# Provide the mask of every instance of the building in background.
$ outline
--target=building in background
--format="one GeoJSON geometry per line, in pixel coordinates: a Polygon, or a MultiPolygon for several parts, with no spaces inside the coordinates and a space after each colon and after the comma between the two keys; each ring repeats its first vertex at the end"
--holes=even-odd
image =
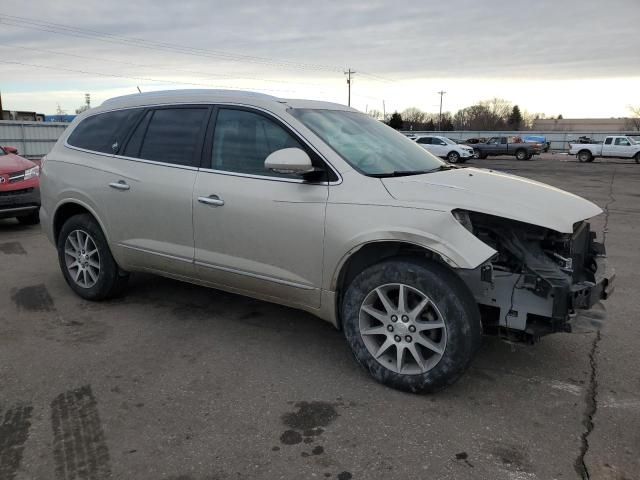
{"type": "Polygon", "coordinates": [[[535,119],[531,130],[535,131],[550,132],[556,131],[561,132],[629,132],[637,129],[633,125],[633,119],[629,118],[589,119],[535,119]]]}

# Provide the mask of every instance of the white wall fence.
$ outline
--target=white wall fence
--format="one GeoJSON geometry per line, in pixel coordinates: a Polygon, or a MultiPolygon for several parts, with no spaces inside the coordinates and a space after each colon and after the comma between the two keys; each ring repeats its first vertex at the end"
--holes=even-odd
{"type": "Polygon", "coordinates": [[[17,148],[19,155],[28,158],[41,158],[49,152],[69,124],[63,123],[22,121],[0,121],[0,146],[12,146],[17,148]]]}
{"type": "MultiPolygon", "coordinates": [[[[16,147],[20,155],[29,158],[41,158],[49,152],[59,137],[67,127],[69,123],[17,121],[0,121],[0,145],[16,147]]],[[[545,136],[551,145],[551,150],[559,152],[568,151],[569,147],[568,141],[576,139],[581,136],[586,136],[601,142],[607,135],[620,135],[625,134],[620,132],[569,132],[519,131],[452,131],[438,132],[416,131],[401,131],[406,135],[441,135],[457,140],[463,140],[471,138],[511,135],[525,136],[530,135],[545,136]]],[[[640,136],[640,132],[628,132],[627,135],[640,136]]]]}
{"type": "Polygon", "coordinates": [[[481,137],[487,138],[495,136],[505,136],[514,135],[523,137],[528,136],[544,136],[550,144],[550,151],[565,152],[569,150],[569,142],[577,139],[581,136],[586,136],[597,141],[603,141],[606,136],[613,135],[628,135],[637,137],[640,136],[640,132],[568,132],[561,132],[555,131],[551,132],[539,131],[450,131],[438,132],[416,131],[400,131],[406,135],[435,135],[447,137],[456,140],[463,140],[481,137]]]}

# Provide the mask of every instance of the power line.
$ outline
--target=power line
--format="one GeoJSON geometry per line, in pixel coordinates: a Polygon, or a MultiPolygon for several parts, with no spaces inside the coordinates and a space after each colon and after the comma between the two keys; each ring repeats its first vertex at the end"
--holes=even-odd
{"type": "Polygon", "coordinates": [[[179,72],[206,77],[219,78],[225,78],[241,80],[251,80],[276,83],[304,85],[316,87],[326,87],[317,83],[299,82],[274,79],[267,79],[263,78],[229,74],[216,74],[205,72],[181,69],[161,65],[147,64],[142,64],[109,58],[82,55],[32,47],[28,47],[20,45],[4,45],[0,44],[0,47],[9,48],[16,48],[51,54],[87,60],[98,60],[102,62],[107,62],[143,68],[158,68],[164,70],[169,70],[172,72],[179,72]]]}
{"type": "MultiPolygon", "coordinates": [[[[0,59],[0,63],[18,65],[60,71],[64,71],[68,72],[99,76],[103,77],[118,78],[133,80],[140,80],[163,84],[187,85],[194,86],[202,86],[212,88],[217,88],[235,90],[242,90],[235,86],[207,84],[203,83],[189,82],[170,80],[165,80],[147,77],[121,75],[102,72],[90,71],[77,69],[73,69],[64,67],[52,66],[7,60],[0,59]]],[[[257,88],[257,90],[272,92],[291,92],[291,90],[279,90],[273,89],[257,88]]]]}
{"type": "Polygon", "coordinates": [[[30,18],[4,14],[0,13],[0,23],[20,28],[28,28],[57,34],[90,39],[110,43],[123,44],[129,46],[133,45],[142,48],[165,51],[171,51],[188,55],[217,58],[232,61],[256,63],[280,67],[297,68],[307,70],[315,70],[337,72],[342,71],[339,67],[317,64],[286,61],[278,61],[270,58],[238,54],[213,50],[208,50],[163,42],[156,42],[138,38],[115,35],[105,32],[81,28],[73,27],[67,25],[30,19],[30,18]]]}
{"type": "MultiPolygon", "coordinates": [[[[266,57],[253,56],[187,46],[163,42],[151,41],[139,38],[116,35],[107,32],[77,27],[18,16],[0,13],[0,23],[18,28],[33,29],[56,34],[89,39],[99,41],[155,50],[168,51],[188,55],[215,58],[231,61],[255,63],[278,67],[331,72],[339,72],[343,70],[336,66],[288,61],[281,61],[266,57]]],[[[383,82],[392,83],[396,81],[381,76],[366,72],[360,72],[360,74],[371,79],[383,82]]]]}

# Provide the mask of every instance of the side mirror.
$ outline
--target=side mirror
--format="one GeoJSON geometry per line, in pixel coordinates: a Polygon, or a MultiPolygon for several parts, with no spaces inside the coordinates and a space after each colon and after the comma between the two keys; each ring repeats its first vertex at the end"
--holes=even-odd
{"type": "Polygon", "coordinates": [[[14,154],[17,155],[18,153],[18,152],[17,148],[10,146],[4,146],[3,148],[5,151],[6,152],[10,154],[14,154]]]}
{"type": "Polygon", "coordinates": [[[299,148],[286,148],[275,151],[268,156],[265,161],[265,168],[274,171],[278,173],[304,175],[302,174],[313,172],[314,168],[312,164],[309,156],[306,152],[299,148]]]}

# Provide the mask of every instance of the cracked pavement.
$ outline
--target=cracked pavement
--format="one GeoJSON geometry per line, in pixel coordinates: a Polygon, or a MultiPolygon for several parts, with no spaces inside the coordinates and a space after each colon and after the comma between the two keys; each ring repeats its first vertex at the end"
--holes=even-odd
{"type": "Polygon", "coordinates": [[[37,229],[0,219],[0,479],[132,478],[161,480],[334,478],[347,479],[634,479],[640,469],[640,325],[638,321],[640,270],[640,165],[620,160],[580,164],[571,157],[548,155],[526,163],[502,158],[469,162],[543,181],[588,198],[609,211],[592,223],[601,237],[605,228],[608,254],[617,274],[615,295],[606,304],[608,316],[601,333],[555,334],[533,346],[510,344],[487,337],[470,371],[454,386],[436,395],[420,396],[393,391],[373,382],[354,362],[340,333],[316,318],[294,310],[148,275],[134,275],[125,297],[105,303],[88,303],[73,295],[61,278],[54,249],[37,229]]]}

